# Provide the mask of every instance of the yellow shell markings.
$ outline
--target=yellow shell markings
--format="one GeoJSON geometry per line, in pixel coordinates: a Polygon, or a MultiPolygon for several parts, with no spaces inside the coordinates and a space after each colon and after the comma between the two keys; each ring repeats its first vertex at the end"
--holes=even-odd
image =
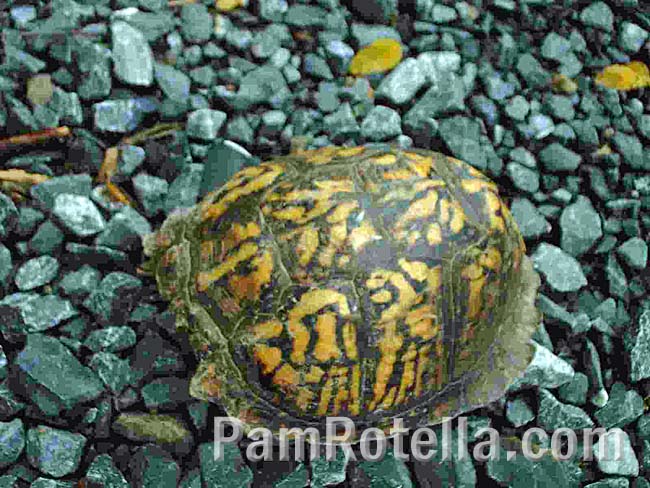
{"type": "MultiPolygon", "coordinates": [[[[318,168],[318,176],[303,182],[288,179],[281,164],[268,164],[243,170],[201,207],[203,220],[217,222],[233,203],[264,190],[259,202],[262,216],[260,222],[248,221],[232,224],[216,247],[205,242],[200,245],[200,254],[219,264],[197,273],[197,289],[204,289],[224,277],[227,289],[238,299],[259,300],[262,285],[270,283],[279,249],[264,247],[258,240],[271,227],[276,243],[284,245],[281,253],[293,252],[295,268],[288,268],[290,278],[297,282],[298,267],[306,278],[315,279],[310,267],[316,264],[326,270],[337,264],[342,268],[371,242],[397,232],[364,215],[357,194],[368,190],[367,182],[381,182],[371,189],[373,204],[408,204],[399,212],[397,228],[411,246],[420,241],[434,248],[450,236],[461,233],[472,220],[465,212],[456,192],[447,189],[448,180],[436,171],[437,157],[403,152],[365,156],[354,167],[372,168],[363,184],[329,170],[342,158],[369,153],[363,148],[329,148],[297,153],[303,162],[318,168]],[[381,180],[399,179],[394,190],[386,191],[381,180]],[[251,271],[244,275],[235,273],[245,263],[251,271]]],[[[430,267],[425,262],[401,257],[392,269],[370,270],[365,285],[367,298],[381,310],[375,323],[362,325],[378,333],[374,345],[378,354],[373,368],[367,371],[361,367],[358,338],[358,318],[353,320],[346,295],[335,289],[328,289],[326,281],[302,294],[296,303],[286,307],[287,319],[258,320],[250,329],[251,351],[262,374],[269,377],[277,389],[275,401],[283,410],[315,415],[346,413],[357,416],[366,411],[397,408],[443,384],[444,351],[436,301],[443,280],[441,266],[430,267]],[[288,339],[287,348],[278,344],[288,339]],[[362,395],[362,386],[370,389],[362,395]]],[[[477,320],[483,308],[487,273],[502,269],[502,256],[497,248],[488,248],[462,271],[468,290],[464,300],[468,320],[477,320]]],[[[492,231],[505,232],[511,218],[499,198],[495,185],[466,164],[467,175],[454,181],[455,189],[485,200],[487,222],[492,231]]],[[[471,330],[463,328],[463,341],[471,330]]],[[[444,162],[454,166],[453,157],[444,162]]]]}

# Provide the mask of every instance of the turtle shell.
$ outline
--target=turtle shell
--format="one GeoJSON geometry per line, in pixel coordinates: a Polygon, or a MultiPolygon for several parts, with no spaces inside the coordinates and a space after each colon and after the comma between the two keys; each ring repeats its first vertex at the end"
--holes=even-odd
{"type": "Polygon", "coordinates": [[[386,428],[398,416],[409,426],[428,425],[497,400],[529,363],[533,351],[529,339],[541,319],[534,305],[539,279],[525,253],[523,240],[494,183],[470,165],[437,152],[412,149],[331,146],[315,150],[303,150],[243,169],[187,213],[170,216],[157,232],[145,238],[144,247],[160,291],[176,314],[179,330],[187,331],[201,361],[190,387],[192,396],[219,400],[229,415],[241,419],[247,427],[315,427],[324,432],[326,416],[344,416],[353,420],[357,429],[372,426],[386,428]]]}

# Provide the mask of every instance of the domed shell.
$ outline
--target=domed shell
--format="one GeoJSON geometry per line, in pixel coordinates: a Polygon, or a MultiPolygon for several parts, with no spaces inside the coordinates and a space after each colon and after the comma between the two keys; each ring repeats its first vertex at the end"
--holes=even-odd
{"type": "Polygon", "coordinates": [[[186,214],[170,216],[159,231],[145,238],[145,251],[161,292],[176,313],[179,330],[187,331],[201,359],[190,390],[195,397],[217,399],[231,416],[240,418],[248,427],[323,427],[327,416],[351,417],[358,429],[370,426],[388,427],[394,417],[403,418],[407,426],[427,425],[496,400],[525,368],[532,355],[529,340],[540,319],[534,303],[539,279],[525,253],[524,242],[494,183],[471,166],[455,158],[426,150],[374,149],[364,146],[349,148],[333,147],[297,152],[240,171],[186,214]]]}

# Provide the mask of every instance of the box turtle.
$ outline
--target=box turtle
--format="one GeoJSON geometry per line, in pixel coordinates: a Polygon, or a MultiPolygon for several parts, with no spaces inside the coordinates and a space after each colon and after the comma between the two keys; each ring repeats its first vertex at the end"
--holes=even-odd
{"type": "Polygon", "coordinates": [[[178,331],[186,331],[201,361],[189,387],[194,397],[219,401],[229,416],[240,418],[247,428],[315,427],[324,433],[326,416],[343,416],[352,419],[357,431],[372,426],[386,429],[399,416],[407,427],[429,425],[497,400],[524,370],[532,356],[531,336],[541,320],[534,303],[540,280],[527,256],[521,235],[495,184],[469,164],[441,153],[418,149],[406,150],[386,145],[299,150],[243,169],[187,212],[170,215],[158,231],[145,237],[146,270],[154,274],[160,291],[176,315],[178,331]]]}

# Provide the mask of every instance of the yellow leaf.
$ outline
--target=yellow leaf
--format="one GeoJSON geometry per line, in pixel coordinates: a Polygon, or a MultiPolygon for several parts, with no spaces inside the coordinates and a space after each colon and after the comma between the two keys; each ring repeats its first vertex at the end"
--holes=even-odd
{"type": "Polygon", "coordinates": [[[620,90],[628,90],[637,89],[650,86],[650,71],[644,63],[638,61],[634,61],[626,64],[615,64],[605,67],[596,77],[596,83],[609,88],[620,90]]]}
{"type": "Polygon", "coordinates": [[[222,12],[226,12],[234,10],[240,7],[245,6],[247,0],[216,0],[215,3],[218,10],[222,12]]]}
{"type": "Polygon", "coordinates": [[[402,50],[401,45],[398,41],[388,38],[382,38],[376,40],[356,53],[352,59],[349,68],[350,75],[367,75],[375,73],[382,73],[393,69],[402,60],[402,50]]]}

